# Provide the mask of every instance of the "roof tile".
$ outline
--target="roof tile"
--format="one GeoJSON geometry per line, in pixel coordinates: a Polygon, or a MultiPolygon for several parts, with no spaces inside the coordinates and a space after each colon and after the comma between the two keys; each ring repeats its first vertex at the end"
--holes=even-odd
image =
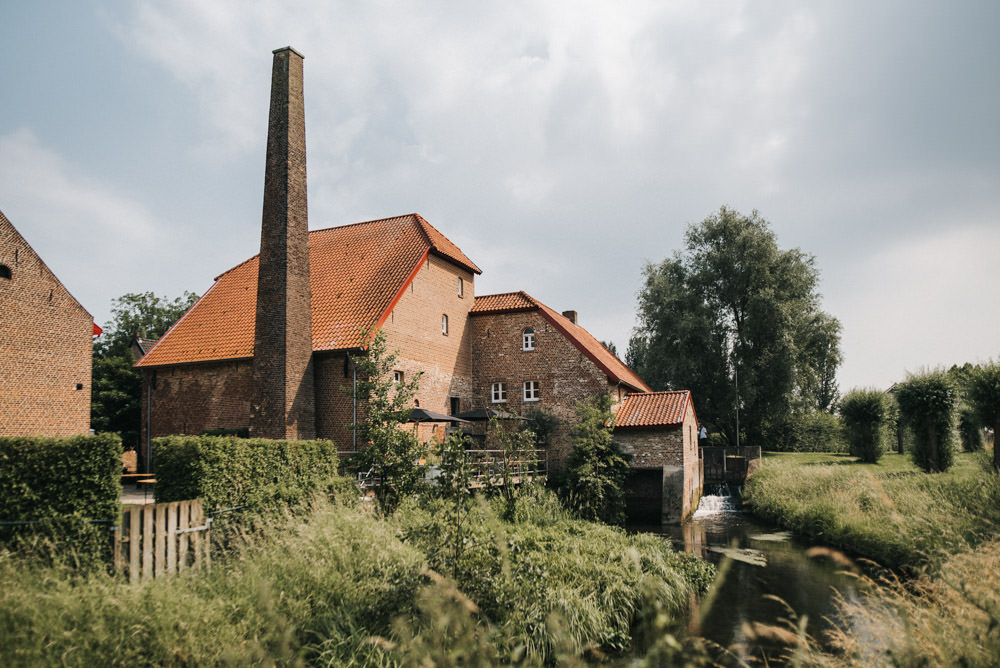
{"type": "Polygon", "coordinates": [[[615,427],[622,429],[634,428],[678,426],[683,423],[687,407],[690,402],[690,392],[686,390],[679,391],[649,392],[629,394],[619,406],[615,416],[615,427]]]}

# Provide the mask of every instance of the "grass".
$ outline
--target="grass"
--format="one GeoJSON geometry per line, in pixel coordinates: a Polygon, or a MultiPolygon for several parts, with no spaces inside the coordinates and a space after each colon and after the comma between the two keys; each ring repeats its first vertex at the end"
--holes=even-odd
{"type": "MultiPolygon", "coordinates": [[[[845,455],[806,453],[766,455],[764,465],[747,483],[745,499],[753,513],[827,545],[844,549],[869,566],[858,578],[858,595],[838,599],[839,623],[822,645],[799,633],[790,640],[789,663],[800,665],[944,665],[995,666],[1000,658],[1000,501],[1000,476],[990,471],[988,456],[981,453],[960,453],[948,472],[926,475],[900,454],[885,455],[878,464],[862,464],[845,455]],[[873,568],[870,559],[890,568],[873,568]]],[[[858,571],[850,558],[827,548],[813,548],[813,555],[833,559],[858,571]]]]}
{"type": "Polygon", "coordinates": [[[814,453],[783,454],[765,456],[763,467],[746,483],[744,500],[753,514],[817,541],[875,561],[884,566],[913,573],[938,565],[955,552],[972,549],[993,536],[1000,522],[1000,478],[988,471],[983,453],[959,453],[955,466],[945,473],[924,474],[903,455],[887,454],[876,464],[861,464],[849,456],[814,453]]]}
{"type": "Polygon", "coordinates": [[[452,528],[441,522],[441,500],[411,501],[390,518],[328,501],[317,502],[311,512],[272,518],[208,572],[132,585],[110,576],[36,564],[0,552],[0,653],[6,665],[158,665],[261,664],[350,666],[572,664],[589,652],[621,651],[631,644],[633,633],[650,615],[680,620],[688,597],[711,581],[711,567],[672,550],[666,542],[646,536],[631,537],[618,530],[569,518],[547,492],[517,499],[509,521],[501,520],[501,504],[483,502],[472,505],[465,550],[458,559],[446,563],[439,539],[452,528]]]}

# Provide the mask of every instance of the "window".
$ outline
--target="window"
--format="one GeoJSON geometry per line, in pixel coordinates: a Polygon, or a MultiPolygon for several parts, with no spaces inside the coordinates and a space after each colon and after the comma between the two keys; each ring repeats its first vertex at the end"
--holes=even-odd
{"type": "Polygon", "coordinates": [[[10,268],[6,265],[0,265],[0,278],[11,280],[12,278],[12,272],[10,268]]]}
{"type": "Polygon", "coordinates": [[[522,333],[522,350],[530,351],[535,349],[535,333],[533,329],[529,327],[524,329],[522,333]]]}
{"type": "Polygon", "coordinates": [[[442,314],[442,334],[447,336],[448,332],[448,318],[447,314],[442,314]]]}
{"type": "Polygon", "coordinates": [[[525,381],[523,384],[523,400],[526,402],[540,401],[540,390],[538,381],[525,381]]]}
{"type": "Polygon", "coordinates": [[[496,382],[492,384],[491,395],[493,403],[505,403],[507,400],[506,388],[504,382],[496,382]]]}
{"type": "Polygon", "coordinates": [[[458,277],[457,293],[460,298],[464,298],[464,282],[462,277],[458,277]]]}
{"type": "Polygon", "coordinates": [[[402,371],[396,369],[393,373],[393,383],[398,384],[402,383],[404,379],[404,375],[402,371]]]}
{"type": "Polygon", "coordinates": [[[459,397],[450,397],[449,408],[450,406],[450,415],[455,416],[461,412],[460,409],[461,402],[459,397]]]}

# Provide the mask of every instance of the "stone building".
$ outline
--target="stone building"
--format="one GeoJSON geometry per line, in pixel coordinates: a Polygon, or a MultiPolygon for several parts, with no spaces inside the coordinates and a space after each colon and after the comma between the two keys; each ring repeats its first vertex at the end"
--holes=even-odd
{"type": "Polygon", "coordinates": [[[698,424],[690,391],[668,391],[628,394],[616,410],[614,437],[623,450],[632,457],[631,465],[632,469],[629,494],[630,515],[634,517],[646,510],[653,510],[652,520],[659,522],[681,522],[696,510],[701,496],[703,477],[698,445],[698,424]]]}
{"type": "Polygon", "coordinates": [[[101,332],[94,324],[92,317],[74,298],[4,215],[0,211],[0,389],[0,436],[19,436],[38,435],[62,437],[88,433],[90,425],[92,357],[92,336],[101,332]]]}
{"type": "MultiPolygon", "coordinates": [[[[385,332],[389,349],[398,351],[398,376],[404,381],[419,375],[418,406],[450,416],[471,409],[502,405],[519,412],[535,406],[571,419],[577,401],[609,390],[619,400],[629,392],[649,391],[648,385],[579,325],[573,312],[558,313],[522,292],[476,297],[475,279],[482,271],[463,251],[416,213],[313,231],[307,231],[305,149],[302,104],[302,56],[288,48],[275,50],[260,254],[221,274],[197,303],[136,363],[144,373],[143,438],[216,429],[249,429],[251,434],[277,438],[332,438],[343,451],[357,448],[351,429],[356,409],[349,395],[355,374],[349,356],[363,352],[366,333],[377,327],[385,332]]],[[[569,446],[564,434],[554,442],[551,463],[558,468],[569,446]]]]}

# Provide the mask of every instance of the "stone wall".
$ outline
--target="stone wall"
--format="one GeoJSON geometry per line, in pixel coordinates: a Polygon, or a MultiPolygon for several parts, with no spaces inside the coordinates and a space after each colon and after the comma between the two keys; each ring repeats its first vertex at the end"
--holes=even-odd
{"type": "Polygon", "coordinates": [[[90,427],[93,318],[72,296],[21,236],[6,217],[0,212],[0,389],[0,436],[39,435],[61,437],[88,433],[90,427]]]}

